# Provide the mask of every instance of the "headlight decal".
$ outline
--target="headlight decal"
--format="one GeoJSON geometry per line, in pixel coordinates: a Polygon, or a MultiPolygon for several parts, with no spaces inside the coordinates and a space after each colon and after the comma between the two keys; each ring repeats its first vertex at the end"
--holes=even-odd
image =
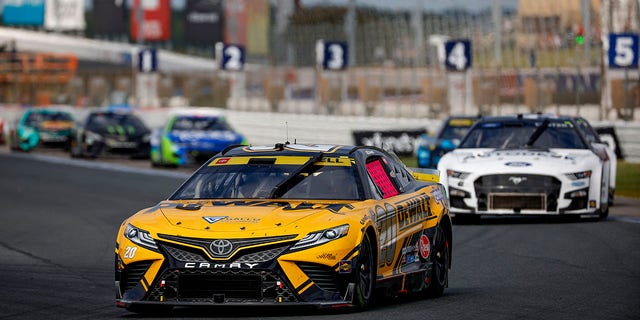
{"type": "Polygon", "coordinates": [[[323,230],[312,232],[305,236],[289,249],[292,251],[300,250],[319,245],[338,239],[347,235],[349,230],[349,225],[345,224],[340,226],[323,230]]]}
{"type": "Polygon", "coordinates": [[[154,240],[151,236],[149,232],[138,228],[128,223],[124,232],[124,236],[128,239],[132,241],[132,242],[150,250],[157,251],[158,249],[157,245],[154,240]]]}
{"type": "Polygon", "coordinates": [[[454,178],[463,179],[467,178],[469,175],[469,173],[465,172],[458,171],[452,170],[447,170],[447,176],[454,178]]]}
{"type": "Polygon", "coordinates": [[[586,170],[588,171],[584,171],[566,174],[567,177],[572,180],[578,180],[588,178],[590,177],[592,172],[591,170],[586,170]]]}

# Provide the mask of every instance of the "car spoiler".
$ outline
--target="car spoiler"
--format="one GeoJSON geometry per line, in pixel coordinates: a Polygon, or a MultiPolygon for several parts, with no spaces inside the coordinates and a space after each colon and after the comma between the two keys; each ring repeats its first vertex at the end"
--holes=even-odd
{"type": "Polygon", "coordinates": [[[439,170],[435,169],[419,168],[409,168],[413,177],[417,180],[425,182],[433,182],[438,183],[439,181],[440,174],[439,170]]]}

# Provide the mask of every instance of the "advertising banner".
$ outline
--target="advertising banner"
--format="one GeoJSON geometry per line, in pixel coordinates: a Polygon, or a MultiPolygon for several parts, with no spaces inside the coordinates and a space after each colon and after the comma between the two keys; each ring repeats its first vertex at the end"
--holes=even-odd
{"type": "Polygon", "coordinates": [[[133,0],[130,14],[131,36],[133,40],[138,40],[138,9],[140,4],[142,4],[143,27],[143,40],[148,41],[168,41],[171,37],[171,27],[170,23],[171,15],[169,0],[133,0]]]}
{"type": "Polygon", "coordinates": [[[420,136],[425,132],[425,128],[421,129],[405,130],[390,130],[382,131],[372,130],[354,131],[352,132],[355,145],[360,146],[374,146],[395,153],[400,156],[412,156],[417,145],[416,144],[420,136]]]}
{"type": "Polygon", "coordinates": [[[45,0],[5,0],[2,14],[3,20],[3,24],[8,25],[33,26],[42,26],[44,22],[45,0]]]}
{"type": "Polygon", "coordinates": [[[270,13],[268,0],[226,0],[225,5],[224,42],[236,44],[244,46],[247,50],[247,55],[267,55],[269,46],[269,37],[270,13]]]}
{"type": "Polygon", "coordinates": [[[252,0],[250,6],[247,6],[247,25],[246,29],[247,33],[246,37],[247,39],[246,47],[249,54],[266,56],[269,52],[269,37],[270,15],[269,0],[252,0]]]}
{"type": "Polygon", "coordinates": [[[246,46],[247,42],[247,28],[248,0],[227,0],[225,3],[225,20],[224,43],[231,43],[246,46]]]}
{"type": "Polygon", "coordinates": [[[223,0],[187,0],[185,14],[185,39],[188,44],[197,45],[212,45],[223,40],[224,13],[223,12],[223,0]]]}
{"type": "Polygon", "coordinates": [[[94,33],[98,35],[120,35],[126,33],[125,24],[126,4],[126,0],[93,0],[93,11],[94,33]]]}
{"type": "Polygon", "coordinates": [[[84,14],[84,0],[47,0],[45,6],[45,19],[44,23],[45,29],[52,30],[66,31],[79,30],[84,30],[86,26],[84,14]]]}

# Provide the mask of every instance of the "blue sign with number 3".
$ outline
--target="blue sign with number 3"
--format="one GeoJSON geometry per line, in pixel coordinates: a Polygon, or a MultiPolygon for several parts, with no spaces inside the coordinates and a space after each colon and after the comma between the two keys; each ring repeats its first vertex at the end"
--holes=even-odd
{"type": "Polygon", "coordinates": [[[324,70],[343,70],[347,68],[348,62],[348,46],[346,42],[338,42],[332,41],[330,42],[324,42],[324,49],[322,65],[324,70]]]}
{"type": "Polygon", "coordinates": [[[638,68],[639,37],[638,34],[627,33],[613,34],[609,34],[609,41],[608,60],[610,68],[638,68]]]}

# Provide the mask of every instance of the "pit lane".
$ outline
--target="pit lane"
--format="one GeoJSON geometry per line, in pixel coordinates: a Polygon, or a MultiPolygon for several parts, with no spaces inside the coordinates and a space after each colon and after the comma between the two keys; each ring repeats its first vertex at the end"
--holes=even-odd
{"type": "MultiPolygon", "coordinates": [[[[193,169],[169,170],[151,169],[147,161],[131,161],[124,159],[98,160],[72,160],[62,155],[37,153],[33,154],[11,153],[3,149],[0,153],[0,280],[3,289],[0,317],[15,319],[47,319],[52,318],[81,319],[137,317],[114,306],[113,247],[118,226],[127,216],[168,196],[193,169]]],[[[583,319],[638,319],[640,315],[640,225],[633,222],[640,214],[640,201],[627,199],[611,209],[611,216],[607,221],[593,222],[558,219],[490,219],[475,225],[455,225],[453,260],[449,286],[443,297],[436,299],[401,298],[395,301],[382,301],[369,311],[350,313],[330,313],[331,319],[512,319],[516,318],[583,319]]],[[[171,316],[185,318],[214,317],[223,318],[248,318],[327,319],[327,313],[296,308],[276,309],[183,309],[176,309],[171,316]]]]}

